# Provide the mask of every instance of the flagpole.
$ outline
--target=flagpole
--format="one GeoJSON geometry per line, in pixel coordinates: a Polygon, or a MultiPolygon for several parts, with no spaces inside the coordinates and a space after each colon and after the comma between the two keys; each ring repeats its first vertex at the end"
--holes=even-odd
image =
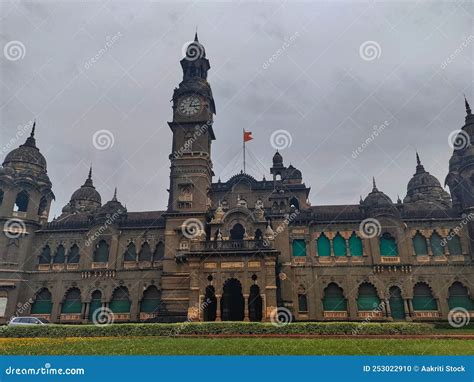
{"type": "Polygon", "coordinates": [[[246,170],[245,151],[245,129],[243,129],[243,170],[244,174],[246,170]]]}

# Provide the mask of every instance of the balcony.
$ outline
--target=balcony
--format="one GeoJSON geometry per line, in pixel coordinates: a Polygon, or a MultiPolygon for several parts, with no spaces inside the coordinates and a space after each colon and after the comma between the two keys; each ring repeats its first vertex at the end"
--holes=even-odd
{"type": "Polygon", "coordinates": [[[212,241],[196,242],[192,242],[190,250],[192,252],[207,252],[226,251],[230,252],[239,251],[260,251],[273,250],[273,242],[265,240],[228,240],[224,241],[212,241]]]}

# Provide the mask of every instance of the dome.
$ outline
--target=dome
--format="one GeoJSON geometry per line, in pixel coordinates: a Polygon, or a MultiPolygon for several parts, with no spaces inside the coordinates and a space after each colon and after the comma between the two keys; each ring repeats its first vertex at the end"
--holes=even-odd
{"type": "Polygon", "coordinates": [[[101,215],[109,215],[111,216],[117,213],[122,215],[125,211],[126,213],[126,208],[118,201],[117,196],[117,189],[115,189],[114,195],[112,199],[106,203],[99,209],[98,214],[101,215]]]}
{"type": "Polygon", "coordinates": [[[30,136],[26,140],[24,144],[13,150],[7,155],[3,163],[3,167],[12,167],[16,169],[30,168],[42,172],[46,172],[47,165],[46,161],[44,157],[36,146],[36,142],[34,137],[35,127],[34,123],[30,136]]]}
{"type": "Polygon", "coordinates": [[[399,213],[396,207],[391,200],[389,196],[382,192],[377,189],[374,178],[373,183],[373,189],[368,195],[361,203],[361,207],[370,215],[383,214],[398,215],[399,213]]]}
{"type": "Polygon", "coordinates": [[[302,175],[301,171],[296,168],[290,164],[288,168],[286,169],[285,174],[285,179],[298,179],[298,180],[302,179],[302,175]]]}
{"type": "Polygon", "coordinates": [[[97,211],[101,206],[101,196],[95,188],[93,184],[92,177],[92,169],[91,167],[88,177],[83,185],[77,190],[72,194],[70,201],[67,206],[64,207],[63,212],[66,213],[71,213],[82,212],[93,213],[97,211]]]}
{"type": "Polygon", "coordinates": [[[417,165],[415,173],[409,182],[407,188],[407,194],[404,199],[404,203],[411,204],[411,203],[422,204],[435,204],[449,208],[451,204],[451,200],[449,194],[442,188],[438,179],[425,170],[423,165],[421,163],[417,153],[417,165]]]}
{"type": "Polygon", "coordinates": [[[273,159],[273,166],[282,165],[283,165],[283,159],[280,153],[278,151],[274,154],[273,159]]]}

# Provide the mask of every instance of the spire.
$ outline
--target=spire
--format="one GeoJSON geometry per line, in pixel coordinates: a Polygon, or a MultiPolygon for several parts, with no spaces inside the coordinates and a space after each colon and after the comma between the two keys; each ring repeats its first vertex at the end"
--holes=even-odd
{"type": "Polygon", "coordinates": [[[375,177],[373,177],[373,189],[372,191],[374,192],[379,190],[377,188],[376,185],[375,177]]]}
{"type": "Polygon", "coordinates": [[[465,95],[464,94],[465,106],[467,115],[471,115],[472,114],[470,106],[467,99],[465,95]]]}
{"type": "Polygon", "coordinates": [[[34,120],[34,121],[30,135],[31,138],[34,138],[35,132],[36,120],[34,120]]]}
{"type": "Polygon", "coordinates": [[[421,163],[421,161],[418,152],[416,152],[416,157],[417,163],[416,170],[416,174],[424,173],[425,171],[424,167],[421,163]]]}
{"type": "Polygon", "coordinates": [[[93,186],[92,175],[92,165],[91,165],[89,170],[88,177],[85,182],[83,186],[84,188],[84,186],[89,187],[95,187],[93,186]]]}
{"type": "Polygon", "coordinates": [[[416,152],[417,165],[421,165],[421,163],[420,158],[418,152],[416,152]]]}
{"type": "Polygon", "coordinates": [[[24,146],[35,147],[36,147],[36,141],[34,137],[35,132],[36,120],[35,120],[32,127],[30,135],[26,140],[24,146]]]}
{"type": "Polygon", "coordinates": [[[197,30],[197,25],[196,28],[194,40],[195,42],[199,42],[197,30]]]}
{"type": "Polygon", "coordinates": [[[113,201],[117,201],[117,187],[115,187],[114,194],[112,200],[113,201]]]}
{"type": "Polygon", "coordinates": [[[92,165],[90,165],[90,171],[89,169],[88,179],[92,179],[92,165]]]}

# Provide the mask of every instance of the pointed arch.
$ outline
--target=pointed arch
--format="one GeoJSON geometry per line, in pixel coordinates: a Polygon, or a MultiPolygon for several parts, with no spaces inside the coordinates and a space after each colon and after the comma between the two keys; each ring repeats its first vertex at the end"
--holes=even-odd
{"type": "Polygon", "coordinates": [[[206,321],[215,321],[216,319],[217,305],[217,299],[215,295],[215,290],[214,286],[210,285],[208,285],[205,290],[205,294],[203,306],[204,306],[203,313],[203,320],[206,321]]]}
{"type": "Polygon", "coordinates": [[[380,300],[378,296],[377,291],[374,285],[365,281],[364,283],[360,284],[358,290],[357,306],[359,311],[370,311],[374,310],[378,308],[380,304],[380,300]]]}
{"type": "Polygon", "coordinates": [[[127,262],[134,262],[138,259],[137,258],[136,246],[134,242],[130,242],[128,245],[124,254],[124,261],[127,262]]]}
{"type": "Polygon", "coordinates": [[[469,295],[468,288],[464,286],[460,281],[456,281],[449,287],[448,292],[448,303],[449,309],[463,308],[469,311],[474,311],[474,301],[469,295]]]}
{"type": "Polygon", "coordinates": [[[428,255],[428,249],[427,244],[426,237],[418,231],[417,231],[415,235],[412,240],[415,253],[418,256],[424,256],[428,255]]]}
{"type": "Polygon", "coordinates": [[[317,240],[317,250],[318,256],[323,257],[327,257],[331,255],[331,252],[330,241],[324,233],[321,233],[317,240]]]}
{"type": "Polygon", "coordinates": [[[461,241],[459,236],[451,231],[449,235],[448,236],[447,244],[449,252],[450,255],[459,256],[463,254],[461,241]]]}
{"type": "Polygon", "coordinates": [[[93,259],[94,262],[104,263],[108,262],[109,252],[109,247],[108,243],[104,240],[100,240],[98,244],[97,243],[96,248],[94,252],[93,259]]]}
{"type": "Polygon", "coordinates": [[[345,257],[347,254],[346,241],[338,231],[333,240],[333,245],[334,255],[340,257],[345,257]]]}
{"type": "Polygon", "coordinates": [[[414,311],[438,311],[437,303],[428,284],[424,282],[419,282],[414,286],[414,290],[412,303],[414,311]]]}
{"type": "Polygon", "coordinates": [[[248,300],[248,304],[249,320],[252,322],[258,322],[262,321],[262,316],[263,318],[262,312],[263,302],[262,298],[260,294],[260,289],[257,284],[253,284],[250,288],[250,292],[248,300]]]}
{"type": "Polygon", "coordinates": [[[161,241],[159,241],[156,246],[155,250],[153,254],[153,261],[161,261],[164,259],[165,251],[165,247],[163,242],[161,241]]]}
{"type": "Polygon", "coordinates": [[[130,300],[128,288],[123,286],[120,286],[114,290],[109,306],[113,313],[129,313],[131,305],[131,300],[130,300]]]}
{"type": "Polygon", "coordinates": [[[332,282],[324,289],[323,306],[324,311],[347,311],[347,301],[344,296],[343,289],[333,282],[332,282]]]}
{"type": "Polygon", "coordinates": [[[75,264],[79,263],[80,253],[80,252],[79,248],[77,244],[73,244],[70,248],[68,254],[68,264],[75,264]]]}
{"type": "Polygon", "coordinates": [[[161,294],[155,285],[151,285],[144,291],[142,299],[140,303],[140,312],[147,313],[158,313],[160,307],[161,301],[161,294]]]}
{"type": "Polygon", "coordinates": [[[444,251],[443,238],[435,231],[434,230],[430,238],[430,244],[433,256],[440,256],[444,255],[444,251]]]}
{"type": "Polygon", "coordinates": [[[15,200],[14,211],[19,212],[27,212],[30,198],[29,193],[25,190],[21,190],[17,195],[15,200]]]}
{"type": "Polygon", "coordinates": [[[398,256],[398,247],[395,239],[390,233],[386,232],[380,237],[379,243],[380,253],[381,257],[394,257],[398,256]]]}
{"type": "Polygon", "coordinates": [[[46,215],[47,206],[48,204],[48,200],[46,196],[42,196],[39,203],[38,208],[37,215],[41,217],[45,215],[46,215]]]}
{"type": "Polygon", "coordinates": [[[51,314],[52,308],[52,296],[50,292],[47,288],[41,288],[35,295],[34,301],[31,307],[31,314],[51,314]]]}
{"type": "Polygon", "coordinates": [[[363,246],[362,241],[357,235],[354,231],[352,234],[349,239],[349,245],[350,255],[353,257],[359,257],[363,255],[363,246]]]}
{"type": "Polygon", "coordinates": [[[51,249],[49,245],[45,245],[43,248],[39,257],[39,264],[50,264],[51,262],[51,249]]]}
{"type": "Polygon", "coordinates": [[[56,249],[56,251],[53,259],[53,263],[58,264],[63,264],[65,261],[65,248],[61,243],[56,249]]]}
{"type": "Polygon", "coordinates": [[[65,295],[61,308],[61,314],[79,314],[82,312],[82,308],[81,293],[79,289],[74,287],[68,290],[65,295]]]}
{"type": "Polygon", "coordinates": [[[148,242],[144,242],[141,247],[138,257],[138,258],[140,262],[145,261],[151,261],[152,259],[152,254],[150,246],[148,242]]]}
{"type": "Polygon", "coordinates": [[[389,300],[390,310],[392,318],[397,320],[401,320],[405,319],[405,308],[401,290],[398,286],[392,286],[389,290],[389,300]]]}
{"type": "Polygon", "coordinates": [[[88,319],[89,321],[93,321],[95,317],[96,321],[103,306],[102,299],[102,293],[100,290],[96,289],[91,294],[91,302],[90,300],[88,319]]]}

